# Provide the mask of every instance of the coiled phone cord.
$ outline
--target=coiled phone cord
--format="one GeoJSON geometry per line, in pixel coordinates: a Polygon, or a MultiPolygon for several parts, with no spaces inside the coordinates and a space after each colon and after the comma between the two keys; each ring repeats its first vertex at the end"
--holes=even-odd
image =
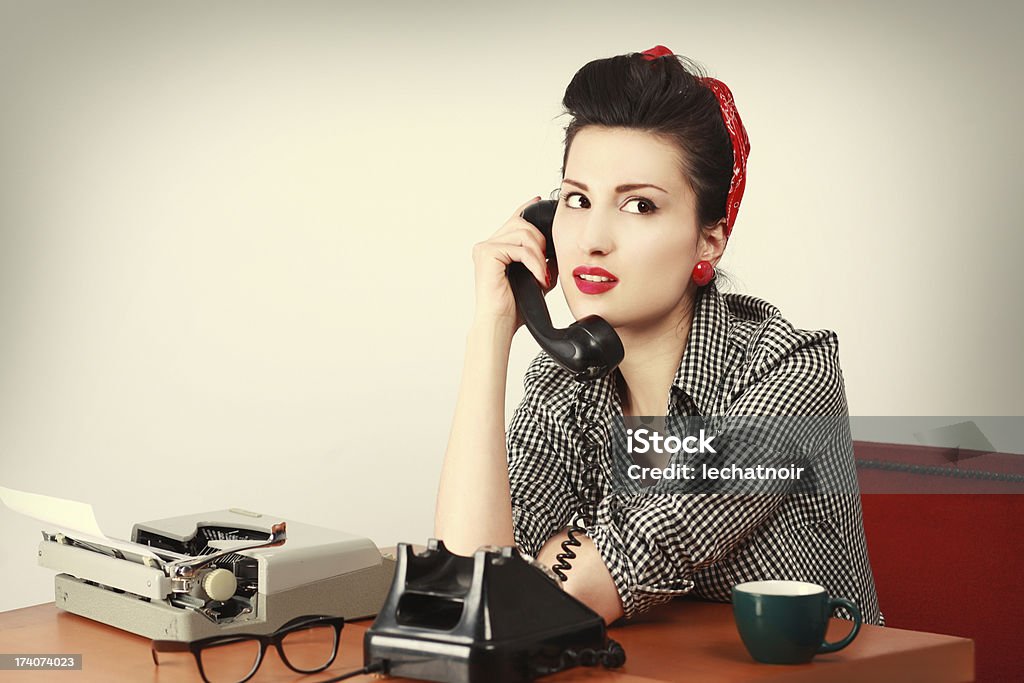
{"type": "MultiPolygon", "coordinates": [[[[577,536],[586,535],[586,528],[594,523],[600,498],[598,453],[600,446],[596,433],[601,427],[596,417],[598,403],[584,393],[592,386],[593,382],[579,385],[575,396],[582,441],[581,455],[582,463],[580,498],[581,502],[579,511],[567,532],[567,539],[561,543],[562,553],[556,554],[556,563],[551,569],[563,583],[567,580],[566,572],[572,569],[571,561],[577,557],[574,549],[582,546],[577,536]]],[[[537,675],[549,675],[577,665],[589,667],[600,665],[606,668],[618,668],[624,665],[627,656],[621,645],[609,637],[605,648],[598,650],[586,648],[580,650],[568,649],[562,653],[557,666],[538,670],[537,675]]]]}
{"type": "Polygon", "coordinates": [[[581,503],[580,508],[567,532],[567,538],[561,544],[562,552],[556,555],[556,562],[551,568],[562,582],[568,581],[566,573],[572,568],[571,561],[577,557],[574,549],[583,545],[577,537],[586,534],[586,527],[592,525],[596,517],[598,504],[600,500],[598,452],[600,445],[594,433],[600,428],[600,423],[594,418],[599,404],[585,394],[591,383],[582,383],[578,386],[575,399],[582,440],[581,457],[582,461],[581,484],[579,495],[581,503]]]}

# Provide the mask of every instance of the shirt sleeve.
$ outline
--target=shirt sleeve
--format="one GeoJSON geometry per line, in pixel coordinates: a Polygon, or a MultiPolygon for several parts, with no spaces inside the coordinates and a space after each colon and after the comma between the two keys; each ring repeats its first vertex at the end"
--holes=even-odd
{"type": "Polygon", "coordinates": [[[568,525],[575,496],[569,483],[564,464],[551,444],[535,414],[525,398],[515,412],[506,434],[510,490],[515,542],[521,551],[536,557],[545,542],[557,532],[568,525]]]}
{"type": "MultiPolygon", "coordinates": [[[[717,493],[712,486],[707,492],[668,491],[655,487],[636,493],[610,494],[602,501],[590,535],[607,566],[616,585],[627,618],[693,589],[695,573],[724,559],[744,543],[773,515],[788,495],[804,495],[793,491],[794,479],[761,480],[717,493]]],[[[813,464],[821,453],[835,448],[829,444],[837,417],[847,413],[838,358],[838,343],[833,333],[821,331],[769,368],[750,369],[761,376],[741,393],[723,416],[716,434],[716,465],[739,461],[749,465],[813,464]],[[774,420],[779,416],[797,420],[784,427],[774,420]]]]}

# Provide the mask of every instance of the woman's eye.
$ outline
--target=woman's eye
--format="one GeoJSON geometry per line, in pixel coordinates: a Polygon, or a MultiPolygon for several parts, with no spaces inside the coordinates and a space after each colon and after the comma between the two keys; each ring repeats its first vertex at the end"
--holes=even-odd
{"type": "Polygon", "coordinates": [[[570,193],[563,195],[563,199],[567,207],[574,209],[584,209],[590,207],[589,199],[583,195],[578,193],[570,193]]]}
{"type": "Polygon", "coordinates": [[[642,198],[634,198],[627,201],[622,208],[629,213],[642,214],[647,214],[652,213],[658,209],[650,200],[642,198]]]}

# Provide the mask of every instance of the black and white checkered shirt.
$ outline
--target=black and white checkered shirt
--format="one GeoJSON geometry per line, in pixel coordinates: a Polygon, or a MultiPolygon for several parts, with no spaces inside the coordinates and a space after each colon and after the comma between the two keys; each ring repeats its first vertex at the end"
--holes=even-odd
{"type": "MultiPolygon", "coordinates": [[[[832,332],[796,330],[773,305],[750,296],[719,293],[713,283],[700,290],[684,355],[672,385],[668,405],[669,416],[698,416],[715,429],[719,442],[727,442],[732,418],[739,416],[820,416],[781,436],[773,433],[770,456],[784,454],[814,470],[819,486],[814,492],[802,491],[787,481],[748,495],[734,492],[689,493],[658,486],[622,486],[621,466],[616,465],[610,427],[603,430],[598,445],[600,501],[587,532],[608,568],[618,590],[626,618],[688,592],[710,600],[729,601],[733,585],[750,580],[779,579],[803,580],[824,586],[831,596],[848,598],[860,607],[865,623],[882,623],[865,541],[836,335],[832,332]]],[[[516,542],[522,551],[535,555],[549,538],[570,525],[581,507],[583,405],[589,405],[590,421],[610,426],[622,415],[616,376],[581,385],[543,352],[531,364],[525,376],[525,395],[506,432],[516,542]]]]}

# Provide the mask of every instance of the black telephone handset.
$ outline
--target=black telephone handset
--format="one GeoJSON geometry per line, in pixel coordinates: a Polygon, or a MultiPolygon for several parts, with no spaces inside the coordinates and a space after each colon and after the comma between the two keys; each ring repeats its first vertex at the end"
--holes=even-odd
{"type": "MultiPolygon", "coordinates": [[[[597,380],[611,373],[624,358],[624,348],[612,325],[598,316],[586,316],[563,330],[553,328],[541,288],[531,272],[522,263],[512,262],[506,270],[517,306],[526,326],[545,351],[580,382],[597,380]]],[[[581,507],[568,530],[552,570],[562,582],[567,580],[567,572],[572,569],[571,561],[577,557],[575,550],[583,545],[578,537],[586,535],[586,528],[595,520],[600,494],[596,482],[600,468],[597,460],[599,427],[594,420],[584,418],[581,454],[584,486],[580,493],[581,507]]],[[[551,232],[558,201],[546,200],[529,205],[521,216],[540,230],[546,240],[546,258],[553,263],[556,257],[551,232]]],[[[578,391],[577,401],[582,400],[578,391]]]]}
{"type": "MultiPolygon", "coordinates": [[[[526,326],[543,350],[581,382],[599,379],[610,373],[623,359],[624,351],[621,341],[611,325],[599,316],[588,316],[563,329],[558,329],[553,326],[544,298],[544,294],[534,276],[523,263],[512,262],[506,270],[517,306],[526,326]]],[[[530,205],[523,211],[523,218],[538,228],[545,237],[547,258],[553,262],[555,258],[552,236],[552,225],[558,201],[544,200],[530,205]]]]}

